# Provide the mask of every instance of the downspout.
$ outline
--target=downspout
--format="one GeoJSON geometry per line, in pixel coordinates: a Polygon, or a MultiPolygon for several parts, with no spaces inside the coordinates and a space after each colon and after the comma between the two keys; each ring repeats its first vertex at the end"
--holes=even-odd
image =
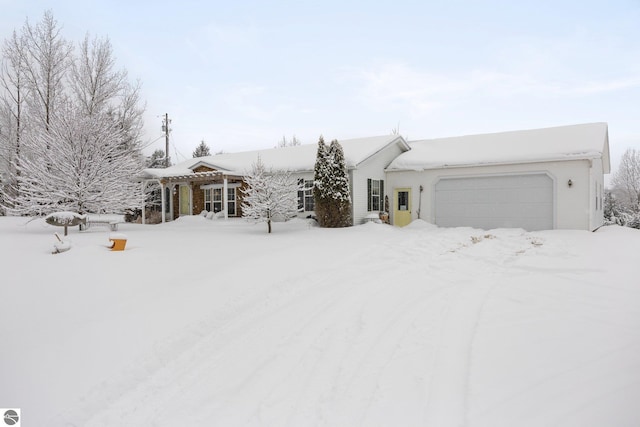
{"type": "Polygon", "coordinates": [[[417,212],[417,218],[420,219],[421,217],[421,199],[423,190],[423,186],[421,184],[419,187],[419,202],[417,212]]]}

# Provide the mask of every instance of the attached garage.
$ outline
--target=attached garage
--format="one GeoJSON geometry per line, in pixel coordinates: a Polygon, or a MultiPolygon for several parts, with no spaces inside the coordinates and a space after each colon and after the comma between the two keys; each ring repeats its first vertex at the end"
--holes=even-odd
{"type": "Polygon", "coordinates": [[[399,190],[410,194],[409,209],[410,218],[398,217],[394,209],[390,211],[392,223],[399,226],[417,219],[424,220],[442,227],[470,227],[487,230],[497,228],[520,228],[530,231],[558,229],[595,230],[604,223],[603,201],[604,175],[610,171],[607,123],[589,123],[568,126],[414,141],[409,142],[410,150],[399,155],[386,169],[387,177],[385,184],[389,194],[400,194],[399,190]]]}
{"type": "Polygon", "coordinates": [[[483,176],[440,179],[435,186],[435,221],[438,226],[451,227],[467,226],[484,229],[503,228],[523,228],[527,230],[545,230],[554,228],[554,206],[553,179],[545,173],[531,174],[494,176],[483,176]]]}

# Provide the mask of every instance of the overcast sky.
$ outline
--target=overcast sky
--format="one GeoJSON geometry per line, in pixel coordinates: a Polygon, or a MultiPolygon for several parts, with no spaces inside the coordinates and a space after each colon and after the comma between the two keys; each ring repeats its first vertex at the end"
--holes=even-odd
{"type": "Polygon", "coordinates": [[[411,140],[592,122],[608,122],[613,166],[627,147],[640,148],[640,1],[594,1],[501,1],[294,1],[122,1],[58,0],[54,2],[35,0],[0,0],[0,37],[4,39],[26,21],[38,22],[46,9],[51,9],[66,38],[78,42],[87,34],[110,38],[119,66],[127,69],[131,79],[140,79],[147,108],[145,118],[147,153],[164,146],[161,128],[161,117],[167,112],[172,120],[171,157],[184,160],[203,138],[213,151],[231,152],[273,147],[283,138],[295,136],[304,143],[316,143],[321,133],[326,140],[389,134],[394,127],[411,140]]]}

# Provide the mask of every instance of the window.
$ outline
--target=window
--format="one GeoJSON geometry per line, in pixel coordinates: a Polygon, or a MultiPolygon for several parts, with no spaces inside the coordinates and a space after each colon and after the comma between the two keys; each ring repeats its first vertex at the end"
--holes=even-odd
{"type": "Polygon", "coordinates": [[[209,212],[213,211],[212,210],[211,195],[211,189],[205,189],[204,192],[204,209],[209,212]]]}
{"type": "Polygon", "coordinates": [[[399,191],[398,194],[398,200],[397,198],[398,203],[397,210],[400,211],[407,211],[409,210],[408,206],[409,202],[409,192],[407,191],[399,191]]]}
{"type": "Polygon", "coordinates": [[[230,216],[235,216],[236,214],[236,189],[234,188],[228,188],[227,200],[228,214],[230,216]]]}
{"type": "Polygon", "coordinates": [[[314,180],[307,180],[299,179],[299,185],[304,188],[298,191],[298,212],[307,212],[314,211],[315,207],[313,195],[313,188],[314,180]]]}
{"type": "MultiPolygon", "coordinates": [[[[225,210],[223,196],[224,186],[219,184],[210,185],[204,186],[204,209],[209,212],[218,213],[225,210]]],[[[226,207],[229,216],[236,216],[238,213],[237,189],[240,185],[237,183],[231,183],[227,186],[226,203],[227,203],[226,207]]]]}
{"type": "Polygon", "coordinates": [[[212,193],[213,207],[213,212],[217,213],[221,211],[222,209],[222,189],[218,188],[211,189],[212,193]]]}
{"type": "Polygon", "coordinates": [[[384,180],[379,180],[367,179],[367,211],[384,211],[384,180]]]}

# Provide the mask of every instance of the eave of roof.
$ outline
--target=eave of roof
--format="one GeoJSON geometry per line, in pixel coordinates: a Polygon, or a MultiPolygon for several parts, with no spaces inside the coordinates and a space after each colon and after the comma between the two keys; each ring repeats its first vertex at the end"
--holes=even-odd
{"type": "Polygon", "coordinates": [[[390,172],[397,171],[416,171],[443,168],[560,161],[587,159],[602,159],[604,172],[609,174],[608,131],[606,123],[591,123],[550,128],[515,131],[415,141],[409,143],[412,150],[397,157],[386,170],[390,172]]]}

